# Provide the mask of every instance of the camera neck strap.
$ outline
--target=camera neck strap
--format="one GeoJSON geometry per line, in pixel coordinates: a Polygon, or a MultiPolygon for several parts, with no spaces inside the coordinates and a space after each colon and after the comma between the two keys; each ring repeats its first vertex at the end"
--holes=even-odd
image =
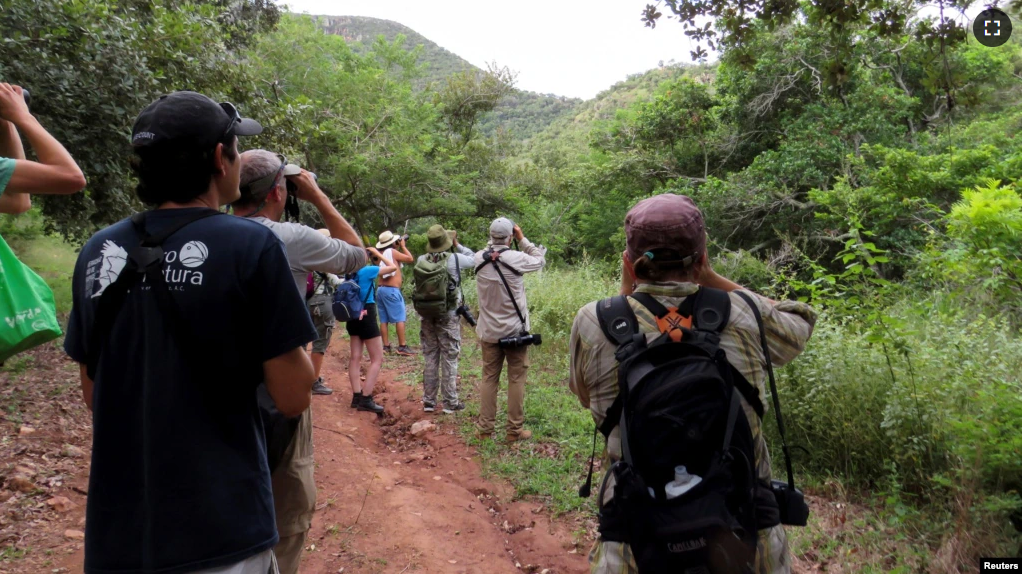
{"type": "Polygon", "coordinates": [[[498,274],[502,282],[516,312],[521,322],[523,331],[525,328],[526,320],[519,306],[507,280],[500,267],[502,265],[506,266],[513,271],[517,272],[503,261],[499,261],[500,253],[505,250],[498,251],[491,248],[484,253],[484,259],[491,263],[498,274]]]}
{"type": "Polygon", "coordinates": [[[451,257],[453,257],[455,261],[456,267],[456,272],[457,284],[459,296],[459,304],[464,304],[464,297],[462,289],[462,277],[460,267],[460,262],[458,254],[455,247],[452,245],[452,252],[451,257]]]}
{"type": "Polygon", "coordinates": [[[778,432],[782,442],[782,451],[784,455],[789,489],[795,490],[789,444],[786,440],[780,402],[776,385],[772,362],[762,317],[758,306],[749,295],[740,291],[735,291],[749,306],[756,320],[760,333],[760,340],[767,370],[774,410],[778,426],[778,432]]]}

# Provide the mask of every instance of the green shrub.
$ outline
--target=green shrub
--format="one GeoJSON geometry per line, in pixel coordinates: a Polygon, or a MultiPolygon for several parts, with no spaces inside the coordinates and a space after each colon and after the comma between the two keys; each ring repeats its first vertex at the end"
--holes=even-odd
{"type": "Polygon", "coordinates": [[[28,240],[43,236],[43,220],[41,212],[38,207],[34,207],[26,213],[19,215],[11,215],[7,214],[0,216],[0,236],[9,242],[12,240],[28,240]]]}
{"type": "MultiPolygon", "coordinates": [[[[887,340],[871,341],[868,331],[822,316],[804,354],[780,372],[779,391],[793,442],[811,450],[811,457],[799,459],[802,467],[818,474],[837,475],[856,485],[868,486],[889,477],[889,464],[895,464],[907,492],[927,493],[933,503],[934,487],[951,498],[955,493],[940,486],[944,477],[978,465],[989,486],[1022,484],[1019,431],[1022,418],[1022,337],[1005,321],[970,315],[959,308],[958,313],[934,312],[929,300],[920,300],[889,309],[885,317],[893,333],[887,340]]],[[[775,435],[770,444],[776,448],[780,443],[775,435]]]]}

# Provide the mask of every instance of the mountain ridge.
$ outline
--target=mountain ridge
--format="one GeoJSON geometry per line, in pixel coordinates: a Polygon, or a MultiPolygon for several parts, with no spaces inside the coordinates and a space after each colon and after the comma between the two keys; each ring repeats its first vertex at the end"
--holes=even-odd
{"type": "MultiPolygon", "coordinates": [[[[468,61],[405,25],[391,20],[361,16],[309,15],[325,32],[343,37],[349,44],[360,45],[365,49],[380,35],[392,43],[399,34],[405,36],[408,50],[422,45],[422,62],[426,64],[426,74],[418,84],[420,88],[431,82],[441,81],[453,74],[469,70],[481,70],[468,61]]],[[[478,127],[482,134],[492,136],[502,127],[519,139],[528,139],[541,131],[558,119],[572,113],[583,100],[548,93],[542,94],[530,91],[518,90],[503,101],[494,111],[482,118],[478,127]]]]}

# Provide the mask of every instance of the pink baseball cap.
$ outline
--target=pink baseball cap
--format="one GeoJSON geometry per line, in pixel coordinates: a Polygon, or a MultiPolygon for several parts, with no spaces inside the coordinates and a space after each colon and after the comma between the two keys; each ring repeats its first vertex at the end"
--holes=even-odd
{"type": "Polygon", "coordinates": [[[688,196],[672,194],[662,194],[641,201],[629,211],[625,219],[626,246],[629,257],[634,262],[648,252],[654,252],[658,250],[669,250],[678,254],[669,256],[671,260],[682,260],[686,266],[692,264],[704,253],[706,246],[706,232],[702,212],[688,196]]]}

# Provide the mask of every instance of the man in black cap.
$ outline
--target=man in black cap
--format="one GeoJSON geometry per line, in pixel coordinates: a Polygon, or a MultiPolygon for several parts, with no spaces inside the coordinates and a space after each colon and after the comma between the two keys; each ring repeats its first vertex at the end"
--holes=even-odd
{"type": "Polygon", "coordinates": [[[297,416],[309,406],[315,371],[303,347],[317,335],[293,282],[282,243],[265,225],[221,214],[217,208],[238,199],[240,170],[236,136],[257,135],[262,129],[256,122],[242,118],[232,104],[219,104],[195,92],[174,92],[149,105],[135,121],[132,138],[138,197],[156,209],[109,226],[92,237],[80,252],[73,278],[73,305],[65,341],[65,352],[80,365],[84,400],[93,412],[94,435],[86,520],[85,573],[134,572],[145,573],[278,572],[272,549],[277,542],[268,461],[255,388],[263,384],[284,416],[297,416]]]}

